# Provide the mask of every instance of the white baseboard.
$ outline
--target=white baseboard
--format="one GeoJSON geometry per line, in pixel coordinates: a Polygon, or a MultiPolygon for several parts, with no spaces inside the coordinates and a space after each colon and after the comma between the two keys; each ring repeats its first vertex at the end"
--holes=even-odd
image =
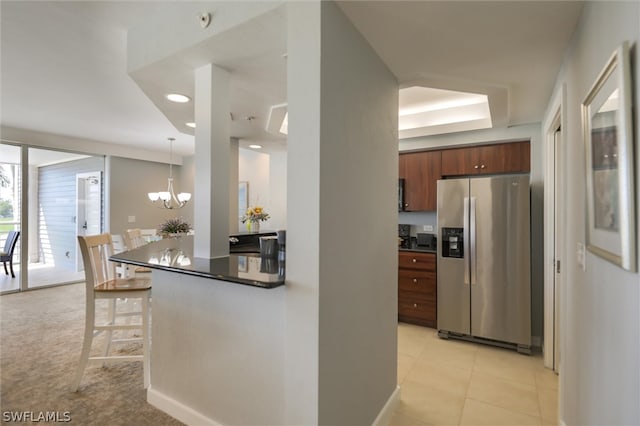
{"type": "Polygon", "coordinates": [[[400,401],[400,388],[398,385],[387,401],[375,420],[372,426],[386,426],[390,424],[393,415],[400,401]]]}
{"type": "Polygon", "coordinates": [[[221,424],[216,422],[187,406],[155,390],[150,385],[147,391],[147,402],[163,412],[188,425],[206,426],[222,426],[221,424]]]}

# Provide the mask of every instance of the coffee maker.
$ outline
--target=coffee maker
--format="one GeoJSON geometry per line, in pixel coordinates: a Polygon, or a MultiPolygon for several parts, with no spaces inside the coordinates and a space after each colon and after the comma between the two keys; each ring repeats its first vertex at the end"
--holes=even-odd
{"type": "Polygon", "coordinates": [[[411,245],[410,230],[410,225],[406,224],[399,224],[398,226],[398,230],[399,248],[409,249],[411,245]]]}

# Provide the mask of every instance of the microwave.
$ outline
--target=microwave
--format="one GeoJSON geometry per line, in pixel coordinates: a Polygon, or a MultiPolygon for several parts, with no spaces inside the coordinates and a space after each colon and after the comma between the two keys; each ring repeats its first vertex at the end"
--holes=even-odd
{"type": "Polygon", "coordinates": [[[404,199],[404,195],[405,179],[401,178],[399,179],[398,180],[398,211],[404,211],[405,205],[404,199]]]}

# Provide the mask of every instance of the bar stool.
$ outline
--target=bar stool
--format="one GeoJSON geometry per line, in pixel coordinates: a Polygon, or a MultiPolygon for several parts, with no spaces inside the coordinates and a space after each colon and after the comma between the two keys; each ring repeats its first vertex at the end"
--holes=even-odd
{"type": "Polygon", "coordinates": [[[143,360],[144,387],[148,388],[150,380],[149,366],[150,362],[150,347],[149,326],[150,322],[149,303],[151,295],[151,280],[146,278],[116,278],[115,264],[107,259],[113,254],[113,242],[110,234],[106,233],[92,236],[78,236],[78,240],[82,254],[86,279],[86,314],[84,340],[78,370],[73,385],[74,390],[78,391],[85,368],[89,362],[98,361],[104,363],[109,362],[143,360]],[[143,344],[143,355],[109,355],[111,344],[127,343],[141,340],[143,344]],[[119,298],[127,300],[138,297],[141,301],[141,311],[118,313],[116,304],[119,298]],[[107,343],[102,356],[90,356],[93,338],[104,331],[107,336],[107,343]],[[96,300],[107,299],[109,303],[109,315],[106,323],[96,324],[96,300]],[[115,339],[113,335],[114,330],[133,330],[142,329],[142,338],[123,338],[115,339]],[[120,324],[115,321],[121,316],[141,316],[141,324],[120,324]]]}
{"type": "MultiPolygon", "coordinates": [[[[123,237],[124,242],[128,250],[132,250],[140,247],[148,243],[143,234],[141,229],[137,228],[132,229],[128,229],[124,232],[123,237]]],[[[139,267],[133,267],[133,273],[146,273],[151,272],[151,268],[139,267]]],[[[128,270],[128,275],[130,272],[128,270]]]]}

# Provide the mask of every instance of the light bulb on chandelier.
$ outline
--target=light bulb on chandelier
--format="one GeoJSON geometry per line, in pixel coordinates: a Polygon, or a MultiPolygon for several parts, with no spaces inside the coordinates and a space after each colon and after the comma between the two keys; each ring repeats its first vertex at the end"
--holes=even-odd
{"type": "Polygon", "coordinates": [[[167,191],[153,192],[148,192],[148,197],[153,203],[158,205],[159,208],[172,209],[182,208],[191,198],[191,193],[183,192],[179,193],[176,195],[173,187],[172,166],[173,144],[174,138],[168,138],[170,142],[170,151],[169,174],[167,191]]]}

